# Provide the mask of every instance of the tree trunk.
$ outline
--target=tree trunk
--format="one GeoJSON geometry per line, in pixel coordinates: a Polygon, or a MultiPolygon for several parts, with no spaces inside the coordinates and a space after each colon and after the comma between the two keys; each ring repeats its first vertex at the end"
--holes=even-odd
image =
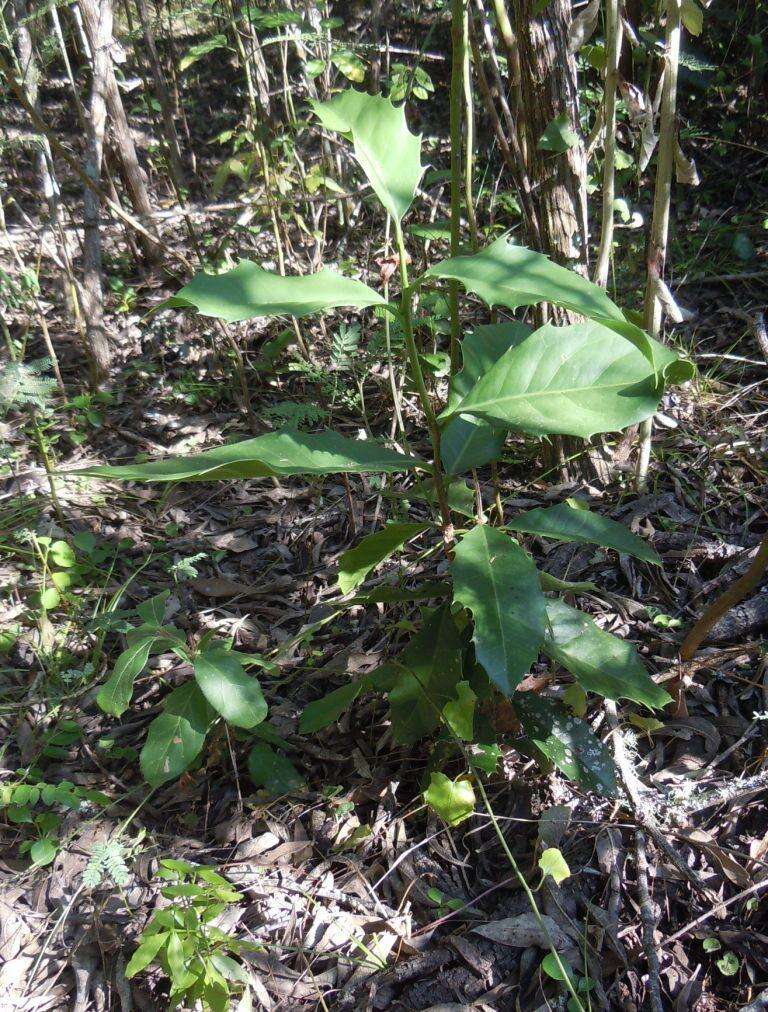
{"type": "Polygon", "coordinates": [[[160,108],[170,170],[178,190],[184,187],[184,175],[181,150],[175,127],[172,104],[157,51],[150,15],[146,0],[135,0],[141,22],[147,57],[152,76],[155,95],[160,108]]]}
{"type": "Polygon", "coordinates": [[[534,16],[538,0],[513,0],[515,31],[519,52],[521,93],[523,112],[521,128],[524,132],[528,163],[528,172],[538,210],[542,251],[563,265],[576,260],[586,267],[588,255],[586,213],[586,165],[582,143],[575,145],[563,154],[540,150],[537,145],[552,119],[565,115],[570,128],[579,133],[579,111],[576,62],[568,47],[568,32],[571,20],[571,0],[552,0],[538,16],[534,16]]]}
{"type": "MultiPolygon", "coordinates": [[[[35,56],[32,37],[29,29],[30,13],[25,0],[14,0],[13,8],[15,19],[15,50],[22,77],[22,85],[29,104],[39,113],[39,85],[40,73],[35,56]]],[[[56,221],[58,210],[59,189],[55,177],[50,146],[46,137],[41,135],[37,149],[37,169],[42,193],[48,205],[51,221],[56,221]]]]}
{"type": "MultiPolygon", "coordinates": [[[[122,173],[131,202],[137,216],[148,231],[153,231],[152,221],[153,211],[120,94],[111,59],[111,48],[113,41],[111,30],[112,14],[110,1],[110,36],[102,43],[106,52],[106,57],[102,64],[106,103],[113,129],[116,149],[122,168],[122,173]]],[[[93,65],[101,56],[96,43],[103,16],[104,0],[97,5],[96,0],[79,0],[87,36],[93,55],[93,65]]],[[[156,246],[144,238],[143,244],[148,257],[154,260],[157,256],[156,246]]]]}
{"type": "MultiPolygon", "coordinates": [[[[583,143],[579,141],[562,153],[539,149],[539,143],[548,126],[558,117],[564,117],[565,125],[578,136],[580,128],[576,59],[569,49],[569,30],[571,22],[571,0],[552,0],[536,15],[537,0],[513,0],[514,30],[519,54],[521,99],[523,116],[518,128],[522,133],[527,154],[527,171],[538,221],[539,249],[557,263],[574,268],[586,276],[588,265],[586,158],[583,143]]],[[[568,476],[589,479],[607,477],[607,468],[598,451],[581,441],[566,436],[554,439],[550,462],[568,476]]],[[[567,311],[557,310],[554,315],[557,322],[568,323],[575,319],[567,311]]]]}
{"type": "MultiPolygon", "coordinates": [[[[82,302],[86,328],[86,336],[97,382],[108,376],[112,353],[105,329],[103,315],[101,240],[99,223],[100,201],[97,192],[86,185],[84,192],[84,226],[82,302]]],[[[95,183],[100,183],[103,155],[103,144],[106,119],[107,77],[111,70],[110,44],[112,39],[112,25],[113,17],[111,0],[100,0],[94,20],[90,21],[89,38],[93,54],[92,69],[92,83],[89,112],[86,172],[95,183]]]]}

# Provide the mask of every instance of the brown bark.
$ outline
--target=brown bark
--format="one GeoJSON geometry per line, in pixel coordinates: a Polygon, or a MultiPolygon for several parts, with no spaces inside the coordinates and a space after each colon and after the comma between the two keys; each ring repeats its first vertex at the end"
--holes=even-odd
{"type": "Polygon", "coordinates": [[[586,196],[586,168],[582,144],[576,145],[563,154],[540,150],[538,144],[547,127],[553,119],[566,113],[572,130],[579,131],[579,111],[576,62],[568,47],[568,31],[571,20],[570,0],[552,0],[537,17],[533,13],[537,6],[536,0],[513,0],[515,32],[519,52],[521,93],[524,119],[518,128],[524,131],[528,161],[528,171],[537,205],[542,251],[561,264],[578,259],[586,267],[587,257],[586,196]]]}
{"type": "MultiPolygon", "coordinates": [[[[579,108],[576,59],[569,49],[568,37],[571,20],[571,0],[553,0],[536,16],[537,0],[513,0],[514,32],[519,54],[520,88],[523,116],[518,126],[527,154],[527,168],[538,225],[538,249],[556,262],[576,269],[586,275],[588,263],[586,157],[581,141],[563,153],[541,150],[538,145],[543,134],[553,119],[565,115],[570,129],[579,134],[579,108]]],[[[565,477],[607,478],[607,468],[598,451],[582,441],[567,437],[555,437],[548,463],[558,468],[565,477]]],[[[557,310],[555,316],[558,322],[570,322],[573,318],[567,311],[557,310]]]]}
{"type": "Polygon", "coordinates": [[[177,188],[181,189],[184,184],[184,175],[181,150],[175,126],[172,103],[156,47],[149,10],[146,0],[135,0],[141,23],[147,58],[152,76],[154,93],[160,107],[165,142],[170,170],[177,188]]]}
{"type": "MultiPolygon", "coordinates": [[[[108,376],[112,353],[104,325],[103,310],[101,242],[99,220],[101,202],[97,192],[88,186],[84,189],[84,228],[82,305],[86,328],[86,336],[95,376],[97,382],[108,376]]],[[[107,73],[111,69],[109,47],[112,37],[112,11],[111,0],[100,0],[92,26],[93,31],[90,40],[93,53],[91,94],[89,112],[86,166],[87,175],[98,185],[100,179],[103,156],[103,145],[106,115],[107,73]]]]}
{"type": "MultiPolygon", "coordinates": [[[[96,0],[78,0],[93,57],[94,64],[100,57],[99,44],[106,50],[106,58],[103,65],[105,97],[114,135],[115,145],[122,169],[122,174],[133,208],[147,230],[151,232],[153,211],[120,94],[111,59],[110,51],[113,41],[111,29],[108,40],[97,43],[100,19],[103,15],[103,3],[96,4],[96,0]]],[[[145,241],[145,251],[151,259],[155,259],[157,254],[156,246],[145,241]]],[[[110,9],[110,23],[113,14],[110,9]]]]}
{"type": "MultiPolygon", "coordinates": [[[[16,57],[21,71],[21,83],[29,104],[39,112],[39,87],[40,73],[35,54],[32,36],[30,30],[29,11],[26,0],[14,0],[13,9],[15,20],[14,29],[16,57]]],[[[53,162],[47,137],[42,136],[37,151],[37,166],[42,194],[48,204],[51,220],[55,220],[57,215],[59,191],[53,169],[53,162]]]]}

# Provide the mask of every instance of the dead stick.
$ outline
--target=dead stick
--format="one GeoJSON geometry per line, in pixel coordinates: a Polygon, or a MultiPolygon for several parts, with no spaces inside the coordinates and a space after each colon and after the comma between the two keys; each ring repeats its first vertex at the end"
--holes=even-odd
{"type": "Polygon", "coordinates": [[[762,541],[749,569],[722,594],[708,606],[686,636],[680,650],[680,658],[683,662],[690,661],[717,621],[750,594],[759,584],[768,565],[768,536],[762,541]]]}
{"type": "Polygon", "coordinates": [[[645,843],[645,836],[641,828],[635,831],[635,846],[637,870],[637,881],[641,912],[643,943],[649,969],[648,987],[650,994],[650,1002],[653,1012],[664,1012],[661,996],[659,957],[655,939],[656,918],[648,885],[648,870],[645,843]]]}

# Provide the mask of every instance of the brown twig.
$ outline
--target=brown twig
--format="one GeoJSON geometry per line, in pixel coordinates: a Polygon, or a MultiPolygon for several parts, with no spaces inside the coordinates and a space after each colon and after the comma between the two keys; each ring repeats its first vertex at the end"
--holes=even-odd
{"type": "Polygon", "coordinates": [[[642,925],[643,943],[649,970],[648,986],[650,995],[650,1002],[653,1012],[663,1012],[663,1005],[661,997],[660,972],[659,958],[654,935],[656,926],[656,919],[648,884],[648,870],[645,843],[645,836],[641,828],[635,831],[635,847],[637,870],[637,881],[642,925]]]}
{"type": "Polygon", "coordinates": [[[687,634],[680,649],[680,658],[682,662],[690,661],[717,621],[749,595],[759,584],[768,566],[768,536],[761,543],[749,569],[722,594],[706,608],[704,612],[687,634]]]}

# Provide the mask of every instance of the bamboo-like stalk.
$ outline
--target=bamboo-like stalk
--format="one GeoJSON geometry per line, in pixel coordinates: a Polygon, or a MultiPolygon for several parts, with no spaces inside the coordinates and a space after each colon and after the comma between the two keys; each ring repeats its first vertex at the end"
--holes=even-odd
{"type": "MultiPolygon", "coordinates": [[[[666,259],[676,136],[676,118],[677,86],[681,33],[681,0],[666,0],[666,34],[664,80],[660,111],[660,124],[653,212],[647,259],[647,276],[644,309],[644,327],[652,336],[657,337],[660,332],[662,317],[662,303],[658,293],[659,283],[663,278],[666,259]]],[[[636,472],[637,489],[645,488],[651,451],[652,417],[640,425],[640,443],[636,472]]]]}
{"type": "Polygon", "coordinates": [[[471,61],[469,41],[468,14],[463,23],[463,57],[462,76],[465,124],[464,159],[464,194],[467,217],[473,251],[479,246],[479,235],[474,203],[473,186],[474,140],[475,123],[474,116],[474,101],[471,71],[471,61]]]}
{"type": "Polygon", "coordinates": [[[603,173],[601,233],[594,279],[598,285],[606,288],[611,257],[614,229],[615,169],[616,147],[616,97],[623,30],[618,0],[606,0],[605,13],[605,29],[607,46],[603,109],[604,128],[605,132],[603,173]]]}
{"type": "MultiPolygon", "coordinates": [[[[450,245],[451,257],[457,256],[459,250],[462,206],[461,197],[462,151],[462,114],[464,79],[464,53],[468,19],[466,0],[452,0],[451,15],[452,60],[450,94],[450,167],[451,177],[450,198],[451,202],[450,245]]],[[[452,376],[458,368],[460,325],[458,306],[459,298],[459,282],[452,279],[449,284],[450,341],[450,372],[452,376]]]]}

